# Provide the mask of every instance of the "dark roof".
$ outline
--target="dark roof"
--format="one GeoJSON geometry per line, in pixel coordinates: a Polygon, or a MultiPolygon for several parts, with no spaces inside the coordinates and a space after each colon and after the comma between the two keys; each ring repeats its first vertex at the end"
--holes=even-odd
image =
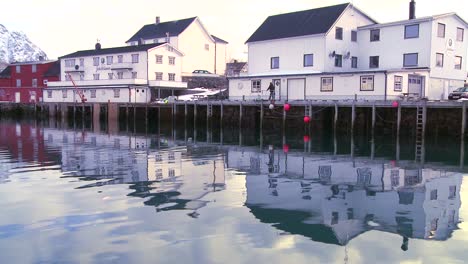
{"type": "Polygon", "coordinates": [[[328,32],[329,30],[349,4],[349,3],[307,10],[273,16],[269,16],[263,23],[250,37],[245,43],[251,42],[276,39],[318,34],[322,34],[328,32]]]}
{"type": "Polygon", "coordinates": [[[1,73],[0,71],[0,78],[10,78],[11,76],[11,66],[7,66],[1,73]]]}
{"type": "Polygon", "coordinates": [[[161,38],[166,37],[166,33],[169,33],[169,36],[177,36],[185,30],[196,18],[195,17],[179,20],[164,22],[157,24],[149,24],[144,26],[126,42],[137,41],[141,39],[148,39],[161,38]]]}
{"type": "Polygon", "coordinates": [[[155,44],[150,44],[142,45],[128,46],[109,48],[103,49],[99,49],[85,50],[79,51],[60,57],[60,59],[67,58],[71,58],[88,56],[99,55],[109,54],[120,53],[134,52],[141,51],[145,51],[154,47],[156,47],[164,44],[166,43],[159,43],[155,44]]]}
{"type": "Polygon", "coordinates": [[[228,44],[228,42],[213,35],[210,36],[216,41],[214,42],[218,42],[228,44]]]}
{"type": "Polygon", "coordinates": [[[233,70],[231,71],[240,72],[242,70],[247,63],[245,62],[233,62],[231,63],[226,63],[226,71],[233,70]]]}
{"type": "Polygon", "coordinates": [[[50,65],[46,72],[44,73],[44,77],[56,77],[60,76],[60,61],[58,60],[56,61],[50,65]]]}

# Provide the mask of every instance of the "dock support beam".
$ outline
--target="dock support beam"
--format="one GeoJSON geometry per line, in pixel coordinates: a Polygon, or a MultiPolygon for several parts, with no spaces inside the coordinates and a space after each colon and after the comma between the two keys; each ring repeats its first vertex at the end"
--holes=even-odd
{"type": "Polygon", "coordinates": [[[374,133],[375,126],[376,120],[376,109],[375,102],[372,106],[372,125],[371,123],[372,129],[372,133],[374,133]]]}
{"type": "Polygon", "coordinates": [[[335,102],[334,109],[335,109],[334,112],[334,129],[336,130],[337,123],[338,119],[338,114],[339,108],[338,110],[338,106],[335,102]]]}
{"type": "Polygon", "coordinates": [[[464,100],[462,108],[462,115],[461,132],[461,137],[464,138],[466,129],[466,104],[464,100]]]}
{"type": "Polygon", "coordinates": [[[222,128],[223,124],[224,110],[224,108],[223,101],[221,101],[220,108],[220,125],[222,128]]]}
{"type": "Polygon", "coordinates": [[[400,134],[400,130],[401,118],[401,105],[398,105],[397,112],[397,138],[400,134]]]}
{"type": "Polygon", "coordinates": [[[243,128],[242,127],[243,110],[243,103],[241,100],[239,107],[239,129],[243,128]]]}
{"type": "Polygon", "coordinates": [[[351,131],[354,132],[355,119],[356,115],[356,109],[355,102],[353,102],[352,106],[351,121],[351,131]]]}

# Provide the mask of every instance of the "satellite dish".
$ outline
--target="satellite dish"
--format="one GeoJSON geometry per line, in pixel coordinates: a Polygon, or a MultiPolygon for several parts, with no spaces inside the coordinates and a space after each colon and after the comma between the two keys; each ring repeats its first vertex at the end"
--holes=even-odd
{"type": "Polygon", "coordinates": [[[79,65],[75,65],[75,70],[78,70],[79,69],[79,65]]]}

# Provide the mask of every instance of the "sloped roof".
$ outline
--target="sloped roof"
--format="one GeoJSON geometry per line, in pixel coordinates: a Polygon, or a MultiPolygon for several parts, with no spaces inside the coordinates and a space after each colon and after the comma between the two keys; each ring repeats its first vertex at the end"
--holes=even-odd
{"type": "Polygon", "coordinates": [[[158,43],[154,44],[139,45],[131,46],[116,47],[112,48],[100,49],[85,50],[79,51],[60,57],[60,59],[67,58],[72,58],[88,56],[99,55],[111,54],[120,53],[136,52],[141,51],[145,51],[158,46],[166,44],[167,43],[158,43]]]}
{"type": "Polygon", "coordinates": [[[11,76],[11,66],[7,66],[1,73],[0,71],[0,78],[10,78],[11,76]]]}
{"type": "Polygon", "coordinates": [[[295,12],[271,16],[269,16],[262,24],[250,37],[245,43],[260,41],[311,35],[327,33],[346,8],[351,4],[348,3],[336,5],[295,12]]]}
{"type": "Polygon", "coordinates": [[[60,76],[60,70],[61,66],[60,65],[60,61],[58,60],[56,61],[50,65],[46,72],[44,73],[44,77],[55,77],[60,76]]]}
{"type": "Polygon", "coordinates": [[[183,19],[179,20],[164,22],[157,24],[149,24],[144,26],[127,41],[128,42],[133,41],[137,41],[141,39],[165,38],[167,32],[171,36],[177,36],[185,30],[197,17],[193,17],[191,18],[183,19]]]}
{"type": "Polygon", "coordinates": [[[228,42],[224,40],[213,35],[210,36],[216,41],[214,42],[217,42],[227,44],[228,44],[228,42]]]}

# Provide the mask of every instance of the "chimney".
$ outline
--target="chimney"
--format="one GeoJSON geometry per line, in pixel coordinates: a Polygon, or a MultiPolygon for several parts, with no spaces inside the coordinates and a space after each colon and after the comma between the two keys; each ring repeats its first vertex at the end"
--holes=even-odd
{"type": "Polygon", "coordinates": [[[95,49],[97,50],[101,50],[101,45],[98,41],[95,45],[95,49]]]}
{"type": "Polygon", "coordinates": [[[166,32],[166,43],[170,43],[170,33],[168,32],[166,32]]]}
{"type": "Polygon", "coordinates": [[[155,23],[155,25],[158,25],[160,22],[160,17],[158,16],[156,16],[155,23]]]}
{"type": "Polygon", "coordinates": [[[415,16],[415,12],[416,4],[414,0],[411,0],[410,4],[409,5],[409,19],[412,20],[410,19],[414,19],[416,18],[415,16]]]}

